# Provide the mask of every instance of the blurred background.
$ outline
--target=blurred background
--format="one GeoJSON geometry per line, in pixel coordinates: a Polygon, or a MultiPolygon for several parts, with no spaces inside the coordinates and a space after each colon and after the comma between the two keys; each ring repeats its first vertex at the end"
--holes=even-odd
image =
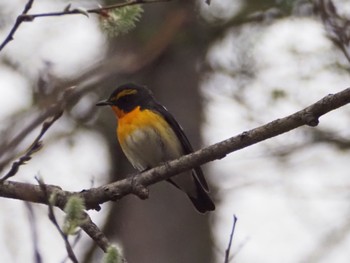
{"type": "MultiPolygon", "coordinates": [[[[65,190],[78,191],[117,180],[135,172],[122,154],[115,136],[116,121],[110,109],[94,107],[96,102],[107,97],[115,87],[125,82],[133,82],[148,86],[181,124],[196,150],[304,108],[330,93],[334,93],[349,87],[349,47],[350,3],[346,0],[321,1],[301,0],[212,0],[209,6],[202,0],[147,4],[143,6],[133,29],[127,32],[110,32],[105,24],[109,15],[99,16],[94,14],[39,18],[21,25],[14,38],[0,53],[0,133],[0,168],[2,177],[9,170],[11,163],[23,153],[40,131],[41,123],[32,126],[33,121],[61,98],[64,90],[72,84],[91,83],[78,99],[69,102],[63,115],[44,136],[44,146],[11,180],[36,184],[34,177],[40,175],[46,183],[60,186],[65,190]],[[18,136],[26,127],[29,131],[18,136]]],[[[350,255],[349,187],[350,107],[343,107],[322,117],[317,128],[304,127],[237,152],[203,167],[217,206],[216,211],[205,215],[198,214],[184,195],[168,183],[161,183],[150,187],[150,198],[144,201],[130,195],[117,202],[104,204],[101,211],[87,212],[113,243],[118,244],[130,263],[184,262],[223,262],[235,213],[238,218],[231,251],[234,262],[348,262],[350,255]]],[[[0,204],[0,262],[34,262],[35,245],[44,262],[62,262],[66,256],[63,240],[47,216],[46,206],[2,198],[0,204]]],[[[53,1],[35,0],[29,14],[61,11],[69,4],[82,10],[112,4],[116,1],[53,1]]],[[[0,1],[0,42],[5,38],[27,2],[23,0],[0,1]]],[[[80,262],[100,262],[104,253],[83,233],[74,249],[80,262]]],[[[63,222],[63,212],[55,210],[58,220],[63,222]]]]}

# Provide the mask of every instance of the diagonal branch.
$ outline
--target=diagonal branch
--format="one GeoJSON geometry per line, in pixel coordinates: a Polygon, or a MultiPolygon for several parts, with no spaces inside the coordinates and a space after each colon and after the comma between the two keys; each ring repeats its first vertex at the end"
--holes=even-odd
{"type": "Polygon", "coordinates": [[[8,35],[5,39],[0,45],[0,51],[11,41],[13,40],[13,37],[15,33],[18,29],[21,23],[25,21],[23,17],[26,15],[31,8],[33,4],[34,0],[28,0],[27,4],[25,5],[24,9],[21,14],[21,15],[18,16],[15,23],[10,31],[8,35]]]}
{"type": "MultiPolygon", "coordinates": [[[[55,205],[63,208],[68,197],[74,194],[78,195],[84,199],[87,209],[99,209],[99,205],[107,201],[120,199],[124,196],[134,192],[138,185],[147,187],[148,186],[167,179],[177,174],[214,160],[221,159],[228,154],[292,130],[304,125],[313,126],[317,126],[319,117],[331,111],[350,103],[350,87],[344,90],[335,94],[328,95],[322,99],[306,108],[288,116],[271,122],[233,137],[167,163],[134,176],[96,188],[92,188],[81,192],[72,192],[64,191],[56,186],[50,186],[46,188],[50,195],[54,190],[56,194],[56,201],[55,205]]],[[[39,186],[29,184],[6,181],[0,187],[0,196],[40,203],[47,203],[39,186]]]]}
{"type": "Polygon", "coordinates": [[[278,119],[259,127],[242,133],[238,135],[195,152],[142,173],[132,178],[129,178],[96,188],[92,188],[81,193],[87,207],[96,209],[100,204],[110,200],[117,200],[130,193],[134,193],[135,186],[141,185],[145,187],[166,179],[177,174],[214,160],[221,159],[228,154],[292,130],[304,125],[313,126],[317,126],[319,117],[346,104],[350,103],[350,88],[346,89],[333,95],[328,95],[319,101],[304,109],[284,118],[278,119]]]}
{"type": "MultiPolygon", "coordinates": [[[[77,195],[83,198],[87,209],[94,209],[99,210],[101,204],[110,201],[114,201],[120,199],[126,195],[134,193],[138,186],[148,186],[167,179],[172,176],[190,169],[217,159],[222,159],[228,154],[241,149],[292,130],[304,125],[317,126],[319,117],[331,111],[350,103],[350,87],[340,92],[327,96],[306,108],[288,116],[271,122],[233,137],[172,161],[160,166],[139,174],[133,177],[114,182],[100,187],[88,189],[81,192],[73,192],[65,191],[56,186],[46,185],[46,189],[47,195],[55,194],[55,202],[53,205],[63,209],[70,196],[77,195]]],[[[48,204],[46,196],[40,186],[31,184],[9,181],[5,181],[0,187],[0,196],[44,204],[48,204]]],[[[88,227],[81,226],[90,236],[95,234],[91,233],[88,227]]],[[[106,249],[107,243],[97,243],[102,249],[106,249]]]]}
{"type": "Polygon", "coordinates": [[[47,131],[52,125],[52,124],[62,116],[63,112],[64,111],[60,111],[55,114],[52,119],[43,123],[42,128],[39,134],[23,156],[20,157],[19,160],[13,163],[11,168],[7,174],[2,178],[0,180],[0,184],[2,183],[9,178],[15,175],[18,171],[20,166],[24,164],[31,159],[33,154],[40,150],[42,147],[42,143],[41,139],[47,131]]]}
{"type": "Polygon", "coordinates": [[[68,255],[68,256],[74,263],[78,263],[78,261],[68,240],[68,236],[64,233],[59,225],[55,216],[52,204],[50,200],[51,195],[48,193],[47,188],[43,181],[39,178],[36,178],[43,193],[45,198],[48,205],[48,216],[50,220],[54,225],[60,234],[63,239],[65,243],[66,248],[68,255]]]}

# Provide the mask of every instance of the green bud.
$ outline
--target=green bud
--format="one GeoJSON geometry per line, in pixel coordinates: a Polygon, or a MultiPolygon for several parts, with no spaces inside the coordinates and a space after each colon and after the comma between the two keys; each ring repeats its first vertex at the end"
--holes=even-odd
{"type": "Polygon", "coordinates": [[[112,246],[109,246],[106,253],[103,258],[103,263],[122,263],[122,259],[121,254],[119,250],[116,246],[110,245],[112,246]]]}
{"type": "Polygon", "coordinates": [[[73,197],[70,197],[64,209],[64,211],[66,214],[65,221],[64,219],[63,232],[67,235],[72,235],[76,233],[77,227],[79,227],[84,221],[83,217],[83,213],[85,209],[84,200],[79,197],[75,196],[71,196],[73,197]]]}
{"type": "Polygon", "coordinates": [[[114,9],[101,14],[100,19],[101,28],[111,37],[115,37],[121,34],[127,33],[131,30],[136,27],[136,23],[140,20],[143,12],[143,8],[139,5],[132,6],[127,6],[120,8],[114,9]]]}

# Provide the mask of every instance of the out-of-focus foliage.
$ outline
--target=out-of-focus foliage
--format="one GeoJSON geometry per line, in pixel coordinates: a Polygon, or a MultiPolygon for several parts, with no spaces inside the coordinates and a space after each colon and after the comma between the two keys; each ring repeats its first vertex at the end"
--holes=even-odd
{"type": "Polygon", "coordinates": [[[127,6],[125,7],[102,12],[100,17],[100,21],[101,27],[110,37],[117,37],[118,35],[127,33],[134,28],[135,28],[136,24],[141,18],[143,12],[143,8],[139,5],[132,6],[127,6]]]}
{"type": "Polygon", "coordinates": [[[83,217],[83,213],[85,209],[84,201],[80,198],[76,196],[72,196],[68,201],[65,207],[64,211],[66,214],[63,227],[63,232],[67,235],[72,235],[76,233],[77,229],[84,221],[83,217]]]}
{"type": "Polygon", "coordinates": [[[114,246],[110,246],[107,250],[106,254],[105,254],[103,259],[103,263],[122,263],[122,260],[120,256],[120,252],[118,248],[114,246]]]}

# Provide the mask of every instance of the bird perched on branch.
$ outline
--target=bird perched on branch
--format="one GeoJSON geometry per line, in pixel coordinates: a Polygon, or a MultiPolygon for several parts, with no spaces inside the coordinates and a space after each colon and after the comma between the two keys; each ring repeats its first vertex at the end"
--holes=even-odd
{"type": "MultiPolygon", "coordinates": [[[[156,101],[150,90],[145,87],[136,85],[131,83],[122,85],[115,90],[113,92],[108,99],[97,103],[96,106],[110,106],[115,114],[118,123],[117,130],[117,136],[121,147],[127,158],[134,167],[140,171],[149,169],[168,161],[176,159],[182,156],[193,152],[192,146],[183,131],[181,127],[172,115],[168,112],[166,108],[156,101]]],[[[215,206],[208,194],[209,188],[202,171],[200,167],[195,167],[192,171],[182,173],[178,175],[171,177],[168,181],[181,190],[185,192],[190,199],[197,210],[202,213],[214,210],[215,206]]]]}

